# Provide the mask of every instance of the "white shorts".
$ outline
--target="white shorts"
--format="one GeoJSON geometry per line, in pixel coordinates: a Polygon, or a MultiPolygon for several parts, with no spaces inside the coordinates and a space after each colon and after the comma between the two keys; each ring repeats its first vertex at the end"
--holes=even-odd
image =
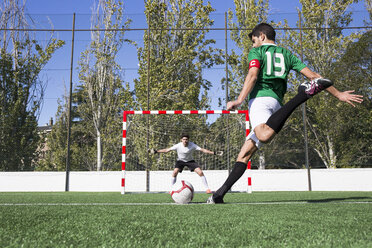
{"type": "Polygon", "coordinates": [[[250,139],[254,140],[256,143],[256,145],[259,149],[262,145],[262,144],[257,138],[254,132],[255,127],[259,125],[259,124],[266,123],[268,119],[269,119],[271,115],[281,108],[279,101],[274,98],[270,97],[256,97],[258,98],[254,98],[249,101],[249,117],[251,125],[251,128],[250,133],[247,137],[247,140],[250,139]]]}

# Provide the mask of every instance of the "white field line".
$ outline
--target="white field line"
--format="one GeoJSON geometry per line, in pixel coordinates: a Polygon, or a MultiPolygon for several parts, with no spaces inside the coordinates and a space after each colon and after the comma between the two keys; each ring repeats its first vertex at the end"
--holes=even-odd
{"type": "MultiPolygon", "coordinates": [[[[172,205],[181,205],[183,204],[169,203],[0,203],[0,206],[151,206],[172,205]]],[[[296,201],[290,202],[262,202],[232,203],[222,204],[225,205],[235,204],[244,205],[289,205],[312,204],[322,204],[320,203],[327,204],[372,204],[372,201],[349,201],[351,202],[343,201],[328,201],[330,202],[324,201],[296,201]]],[[[193,202],[187,205],[208,205],[210,204],[197,202],[193,202]]]]}

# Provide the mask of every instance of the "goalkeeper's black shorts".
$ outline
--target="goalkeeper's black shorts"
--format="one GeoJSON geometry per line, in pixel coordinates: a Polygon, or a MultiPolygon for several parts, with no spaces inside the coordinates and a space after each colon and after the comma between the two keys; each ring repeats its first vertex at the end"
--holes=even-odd
{"type": "Polygon", "coordinates": [[[180,173],[182,172],[185,166],[187,166],[192,173],[196,168],[200,167],[196,161],[194,160],[193,160],[186,162],[178,160],[177,161],[175,167],[176,168],[178,168],[180,173]]]}

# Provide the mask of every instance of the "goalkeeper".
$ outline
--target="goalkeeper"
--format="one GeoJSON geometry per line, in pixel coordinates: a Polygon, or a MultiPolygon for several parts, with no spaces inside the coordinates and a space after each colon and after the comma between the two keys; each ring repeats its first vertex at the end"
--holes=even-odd
{"type": "Polygon", "coordinates": [[[242,176],[246,169],[247,163],[254,153],[260,148],[262,144],[270,141],[282,128],[287,119],[297,107],[321,91],[326,90],[340,101],[345,102],[355,107],[353,103],[361,103],[364,96],[352,94],[353,91],[338,91],[330,80],[324,79],[317,73],[312,71],[288,50],[275,44],[275,31],[271,25],[265,23],[261,23],[255,27],[249,35],[253,43],[253,48],[249,53],[248,57],[249,65],[248,73],[238,99],[227,103],[227,110],[232,110],[238,108],[248,96],[249,100],[249,114],[253,132],[249,134],[241,149],[234,167],[224,183],[206,202],[213,204],[218,203],[224,203],[223,199],[225,195],[235,182],[242,176]],[[282,105],[284,95],[287,89],[287,78],[289,73],[292,69],[299,72],[311,81],[301,84],[298,89],[298,94],[283,106],[282,105]]]}
{"type": "Polygon", "coordinates": [[[197,162],[193,158],[193,151],[197,150],[207,154],[223,156],[223,151],[215,152],[211,151],[200,147],[194,143],[189,140],[189,134],[182,134],[180,143],[176,144],[169,148],[157,150],[153,149],[150,150],[150,153],[154,154],[159,153],[165,153],[176,150],[177,152],[178,158],[175,165],[172,176],[171,181],[171,185],[175,184],[178,173],[182,172],[184,167],[187,166],[191,172],[195,171],[199,175],[206,190],[207,195],[212,193],[209,187],[206,179],[203,172],[197,162]]]}

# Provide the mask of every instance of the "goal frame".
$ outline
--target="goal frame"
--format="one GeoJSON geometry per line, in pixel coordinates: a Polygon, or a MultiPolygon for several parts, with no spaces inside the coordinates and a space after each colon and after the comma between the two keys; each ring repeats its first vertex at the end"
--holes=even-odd
{"type": "MultiPolygon", "coordinates": [[[[123,122],[122,145],[122,153],[121,172],[122,170],[121,177],[121,194],[125,194],[126,158],[126,150],[127,128],[127,122],[130,115],[177,115],[208,114],[206,115],[213,114],[220,114],[224,115],[233,114],[241,114],[245,115],[245,130],[246,128],[245,137],[246,137],[250,134],[249,114],[248,110],[237,110],[233,111],[223,110],[150,110],[146,111],[128,110],[123,110],[123,122]]],[[[252,193],[251,167],[251,161],[249,161],[247,165],[248,176],[247,189],[247,193],[252,193]]]]}

